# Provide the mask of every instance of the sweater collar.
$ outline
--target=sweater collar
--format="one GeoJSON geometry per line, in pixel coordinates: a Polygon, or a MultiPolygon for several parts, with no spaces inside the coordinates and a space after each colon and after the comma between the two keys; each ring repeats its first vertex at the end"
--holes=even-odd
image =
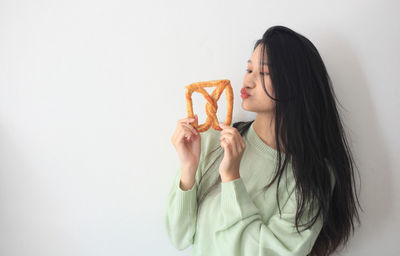
{"type": "MultiPolygon", "coordinates": [[[[257,134],[254,129],[254,121],[253,121],[249,128],[247,133],[246,134],[247,139],[249,143],[253,146],[259,151],[263,154],[267,154],[272,156],[272,157],[276,158],[278,153],[276,150],[269,146],[261,140],[261,139],[257,134]]],[[[281,152],[281,155],[285,157],[285,153],[281,152]]]]}

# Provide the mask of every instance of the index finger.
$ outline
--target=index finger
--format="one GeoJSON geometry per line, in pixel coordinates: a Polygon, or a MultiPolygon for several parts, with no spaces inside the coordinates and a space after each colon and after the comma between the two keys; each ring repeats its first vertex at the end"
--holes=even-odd
{"type": "Polygon", "coordinates": [[[233,132],[235,128],[225,124],[224,123],[220,123],[219,125],[224,131],[228,131],[233,132]]]}
{"type": "Polygon", "coordinates": [[[194,116],[193,118],[186,117],[188,118],[185,118],[181,119],[177,122],[182,123],[182,122],[185,123],[195,121],[195,120],[194,116]]]}

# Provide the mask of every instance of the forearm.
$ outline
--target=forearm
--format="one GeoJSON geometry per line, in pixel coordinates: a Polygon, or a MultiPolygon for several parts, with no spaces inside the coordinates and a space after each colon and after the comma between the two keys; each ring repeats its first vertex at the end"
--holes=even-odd
{"type": "Polygon", "coordinates": [[[180,186],[181,189],[185,191],[190,190],[192,189],[195,183],[195,177],[198,166],[190,166],[188,167],[182,167],[181,177],[179,186],[180,186]]]}

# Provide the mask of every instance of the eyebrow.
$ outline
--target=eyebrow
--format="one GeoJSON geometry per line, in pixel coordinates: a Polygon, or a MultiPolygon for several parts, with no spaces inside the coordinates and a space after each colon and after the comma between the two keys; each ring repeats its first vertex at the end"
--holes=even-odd
{"type": "MultiPolygon", "coordinates": [[[[268,63],[267,62],[263,62],[262,65],[268,65],[268,63]]],[[[246,61],[249,63],[252,63],[252,61],[250,60],[246,61]]]]}

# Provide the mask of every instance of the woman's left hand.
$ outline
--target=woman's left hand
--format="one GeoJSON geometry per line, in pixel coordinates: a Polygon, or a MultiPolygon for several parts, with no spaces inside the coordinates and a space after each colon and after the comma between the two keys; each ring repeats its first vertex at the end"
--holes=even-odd
{"type": "Polygon", "coordinates": [[[219,168],[219,172],[221,177],[222,182],[226,182],[240,178],[239,169],[242,156],[246,146],[244,141],[238,130],[235,128],[224,124],[220,124],[221,129],[222,128],[220,140],[221,140],[221,145],[224,149],[224,157],[220,164],[219,168]]]}

